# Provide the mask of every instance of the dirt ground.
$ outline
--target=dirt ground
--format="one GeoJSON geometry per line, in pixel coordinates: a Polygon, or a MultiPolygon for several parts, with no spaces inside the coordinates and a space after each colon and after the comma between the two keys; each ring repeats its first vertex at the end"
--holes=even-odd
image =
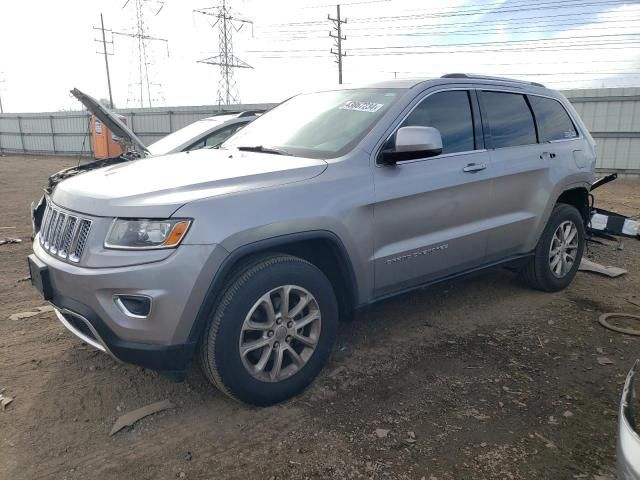
{"type": "MultiPolygon", "coordinates": [[[[257,409],[234,402],[209,386],[195,364],[185,383],[176,383],[141,368],[125,365],[81,343],[49,313],[13,322],[9,316],[44,304],[27,280],[26,255],[30,252],[28,204],[39,196],[47,175],[78,161],[70,158],[0,157],[0,237],[20,237],[24,243],[0,246],[0,392],[15,399],[0,416],[0,479],[236,479],[368,478],[383,479],[613,479],[618,403],[624,376],[640,353],[640,340],[600,328],[597,319],[604,312],[640,313],[640,276],[640,241],[626,238],[620,250],[615,242],[589,245],[589,256],[599,262],[626,268],[630,273],[615,280],[581,272],[568,290],[547,295],[522,286],[508,270],[498,270],[418,291],[375,305],[351,323],[343,324],[329,365],[313,385],[299,397],[273,408],[257,409]],[[145,418],[129,429],[109,437],[114,421],[123,413],[163,399],[170,399],[177,408],[145,418]]],[[[597,204],[623,213],[640,215],[640,181],[617,181],[597,191],[597,204]]]]}

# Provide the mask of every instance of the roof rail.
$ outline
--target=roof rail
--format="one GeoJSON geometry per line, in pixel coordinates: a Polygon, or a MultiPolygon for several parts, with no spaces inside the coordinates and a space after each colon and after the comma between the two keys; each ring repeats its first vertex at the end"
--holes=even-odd
{"type": "Polygon", "coordinates": [[[445,74],[440,78],[460,78],[477,79],[484,80],[507,81],[517,83],[527,84],[531,85],[546,88],[543,84],[536,82],[527,81],[514,79],[503,77],[499,77],[479,75],[471,75],[463,73],[453,73],[449,74],[445,74]]]}
{"type": "Polygon", "coordinates": [[[261,114],[266,112],[266,109],[256,109],[254,110],[249,110],[241,112],[238,116],[238,118],[239,118],[261,114]]]}
{"type": "Polygon", "coordinates": [[[216,116],[231,115],[238,115],[238,119],[239,118],[256,115],[264,113],[268,110],[266,109],[256,109],[252,110],[247,110],[243,111],[239,110],[223,110],[217,111],[210,116],[214,117],[216,116]]]}

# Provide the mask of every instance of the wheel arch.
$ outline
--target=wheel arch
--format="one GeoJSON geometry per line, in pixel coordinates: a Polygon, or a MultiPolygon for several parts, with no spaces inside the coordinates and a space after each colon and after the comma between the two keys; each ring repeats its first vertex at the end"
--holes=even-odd
{"type": "Polygon", "coordinates": [[[583,186],[571,188],[561,191],[561,193],[554,204],[562,203],[574,206],[580,213],[583,219],[585,227],[588,225],[590,218],[590,211],[589,192],[587,188],[583,186]]]}
{"type": "Polygon", "coordinates": [[[559,204],[567,204],[575,207],[579,212],[583,220],[585,228],[588,226],[590,219],[590,201],[589,184],[585,182],[576,182],[557,188],[549,195],[544,212],[541,214],[540,219],[535,229],[535,233],[531,237],[527,247],[528,252],[533,251],[538,243],[551,216],[554,207],[559,204]]]}
{"type": "Polygon", "coordinates": [[[333,287],[338,302],[340,318],[350,318],[357,304],[357,295],[358,289],[357,280],[352,264],[345,246],[338,236],[332,232],[324,230],[316,230],[282,235],[257,241],[239,247],[231,252],[215,274],[199,309],[189,334],[189,341],[194,342],[199,340],[206,324],[209,312],[215,305],[227,282],[238,269],[255,259],[271,254],[287,254],[302,258],[315,265],[327,276],[333,287]]]}

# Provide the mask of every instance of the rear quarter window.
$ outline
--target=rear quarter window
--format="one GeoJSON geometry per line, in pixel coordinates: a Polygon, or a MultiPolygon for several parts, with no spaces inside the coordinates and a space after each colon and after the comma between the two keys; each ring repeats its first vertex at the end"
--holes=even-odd
{"type": "Polygon", "coordinates": [[[575,138],[578,136],[576,128],[567,112],[561,103],[554,99],[530,95],[529,100],[535,116],[538,127],[541,142],[545,142],[575,138]]]}

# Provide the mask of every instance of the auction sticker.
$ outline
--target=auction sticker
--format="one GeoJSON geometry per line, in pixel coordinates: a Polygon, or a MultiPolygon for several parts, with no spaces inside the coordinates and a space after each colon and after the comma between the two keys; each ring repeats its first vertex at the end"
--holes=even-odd
{"type": "Polygon", "coordinates": [[[339,108],[345,110],[349,110],[366,112],[373,113],[377,111],[385,105],[383,104],[375,103],[371,102],[353,101],[347,101],[344,105],[339,108]]]}

